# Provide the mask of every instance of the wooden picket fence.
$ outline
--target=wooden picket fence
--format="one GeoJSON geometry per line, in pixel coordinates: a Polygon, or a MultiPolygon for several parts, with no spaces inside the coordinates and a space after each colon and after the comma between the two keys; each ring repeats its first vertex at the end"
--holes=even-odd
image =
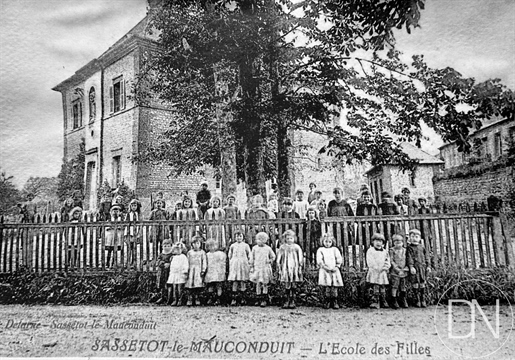
{"type": "MultiPolygon", "coordinates": [[[[275,252],[281,243],[282,233],[291,228],[297,235],[297,242],[305,252],[306,266],[316,267],[316,250],[320,246],[319,239],[311,239],[307,221],[286,219],[269,220],[181,221],[151,221],[110,223],[93,221],[74,224],[49,222],[34,224],[0,223],[0,273],[12,273],[22,270],[34,272],[91,271],[118,269],[130,269],[143,272],[156,271],[156,260],[160,250],[160,243],[166,237],[175,241],[181,240],[187,244],[193,234],[199,234],[206,238],[215,238],[226,252],[236,231],[242,231],[245,235],[245,241],[252,245],[256,232],[263,231],[269,235],[271,246],[275,252]],[[115,244],[109,264],[106,238],[109,233],[115,244]],[[131,242],[126,235],[132,230],[135,235],[131,242]]],[[[465,268],[514,266],[512,243],[498,214],[430,214],[407,217],[388,216],[328,218],[322,222],[322,233],[332,233],[344,258],[343,271],[359,271],[365,268],[365,250],[368,246],[373,232],[383,232],[391,245],[391,237],[395,232],[406,236],[410,228],[417,228],[421,230],[426,248],[430,251],[433,266],[450,265],[465,268]]]]}

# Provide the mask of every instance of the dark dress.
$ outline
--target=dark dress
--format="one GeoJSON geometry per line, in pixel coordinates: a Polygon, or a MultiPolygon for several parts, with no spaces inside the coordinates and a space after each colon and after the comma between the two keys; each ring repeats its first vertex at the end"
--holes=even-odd
{"type": "Polygon", "coordinates": [[[199,218],[203,219],[206,212],[209,207],[209,202],[211,198],[211,194],[209,190],[207,189],[203,189],[198,192],[196,198],[198,206],[199,204],[199,209],[200,215],[199,213],[199,218]],[[201,203],[205,203],[205,205],[201,205],[201,203]]]}
{"type": "MultiPolygon", "coordinates": [[[[344,200],[338,202],[335,200],[331,200],[328,205],[327,210],[327,217],[339,217],[354,216],[354,213],[350,205],[344,200]]],[[[344,239],[344,231],[347,231],[348,235],[348,241],[351,246],[355,244],[354,230],[353,226],[347,226],[346,230],[344,225],[343,227],[342,225],[340,234],[342,243],[344,239]]],[[[333,226],[333,234],[336,239],[338,239],[337,230],[337,226],[335,223],[333,226]]]]}
{"type": "MultiPolygon", "coordinates": [[[[379,212],[383,215],[400,215],[400,213],[397,205],[393,203],[389,203],[383,202],[379,204],[378,208],[379,212]]],[[[383,225],[385,240],[388,242],[392,235],[396,233],[396,227],[394,223],[390,223],[390,224],[389,228],[387,221],[383,221],[383,225]]]]}
{"type": "Polygon", "coordinates": [[[308,247],[309,251],[307,255],[308,259],[312,264],[316,264],[316,253],[319,246],[320,248],[320,241],[322,234],[322,229],[320,221],[316,219],[311,220],[305,220],[303,225],[304,231],[304,235],[306,239],[307,249],[308,247]]]}
{"type": "MultiPolygon", "coordinates": [[[[368,247],[368,240],[377,230],[377,224],[374,222],[365,223],[360,223],[361,233],[361,243],[366,250],[368,247]],[[367,235],[367,228],[368,230],[368,238],[367,235]]],[[[378,213],[376,205],[371,203],[362,203],[357,206],[356,212],[356,216],[360,217],[369,216],[376,216],[378,213]]]]}
{"type": "Polygon", "coordinates": [[[157,285],[158,289],[162,289],[166,288],[166,284],[169,276],[170,267],[166,268],[165,265],[166,263],[170,264],[173,254],[170,252],[171,253],[167,254],[162,253],[158,255],[157,262],[158,269],[157,272],[157,285]]]}
{"type": "Polygon", "coordinates": [[[414,244],[409,244],[407,248],[406,259],[406,263],[409,268],[414,267],[416,271],[415,275],[410,275],[410,279],[412,283],[417,284],[425,284],[427,277],[426,271],[430,263],[429,253],[426,251],[425,247],[421,244],[416,245],[414,244]]]}

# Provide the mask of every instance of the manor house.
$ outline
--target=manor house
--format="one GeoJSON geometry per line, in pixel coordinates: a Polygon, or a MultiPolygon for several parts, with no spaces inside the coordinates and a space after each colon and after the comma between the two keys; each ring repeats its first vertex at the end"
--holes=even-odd
{"type": "MultiPolygon", "coordinates": [[[[97,206],[97,191],[106,180],[114,188],[122,181],[134,190],[143,204],[143,210],[149,209],[151,195],[162,190],[169,205],[187,191],[193,197],[199,189],[200,182],[206,179],[213,194],[221,193],[221,179],[215,179],[213,169],[207,167],[195,175],[175,177],[171,168],[165,165],[146,164],[135,160],[140,151],[155,142],[168,125],[174,109],[155,102],[143,105],[135,101],[134,91],[138,74],[142,66],[145,52],[159,49],[155,38],[146,31],[149,20],[148,15],[124,36],[100,56],[79,69],[70,77],[53,88],[62,94],[64,142],[64,158],[69,161],[81,151],[81,144],[85,145],[85,209],[94,210],[97,206]]],[[[323,141],[319,135],[298,133],[294,135],[296,143],[302,142],[304,146],[297,154],[293,171],[293,191],[298,188],[308,191],[309,182],[315,182],[324,193],[326,200],[330,197],[334,186],[343,186],[349,196],[356,198],[360,184],[364,181],[361,167],[331,167],[330,161],[317,153],[323,141]]],[[[244,184],[239,184],[237,203],[244,209],[246,202],[244,184]]]]}

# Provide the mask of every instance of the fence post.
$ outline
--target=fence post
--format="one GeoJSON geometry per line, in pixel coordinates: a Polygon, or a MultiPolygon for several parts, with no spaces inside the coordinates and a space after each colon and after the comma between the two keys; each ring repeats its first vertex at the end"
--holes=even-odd
{"type": "Polygon", "coordinates": [[[515,227],[513,223],[508,217],[506,213],[501,212],[499,215],[499,218],[494,217],[494,238],[499,237],[502,244],[505,244],[505,247],[503,247],[506,263],[511,269],[515,268],[515,227]],[[495,231],[496,218],[498,222],[499,231],[495,231]]]}

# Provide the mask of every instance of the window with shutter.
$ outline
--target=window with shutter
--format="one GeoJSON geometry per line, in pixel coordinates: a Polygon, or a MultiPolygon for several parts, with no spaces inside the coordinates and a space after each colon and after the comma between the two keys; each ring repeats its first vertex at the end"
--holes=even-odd
{"type": "Polygon", "coordinates": [[[110,113],[113,113],[114,111],[114,101],[113,86],[110,86],[109,89],[109,108],[110,113]]]}

